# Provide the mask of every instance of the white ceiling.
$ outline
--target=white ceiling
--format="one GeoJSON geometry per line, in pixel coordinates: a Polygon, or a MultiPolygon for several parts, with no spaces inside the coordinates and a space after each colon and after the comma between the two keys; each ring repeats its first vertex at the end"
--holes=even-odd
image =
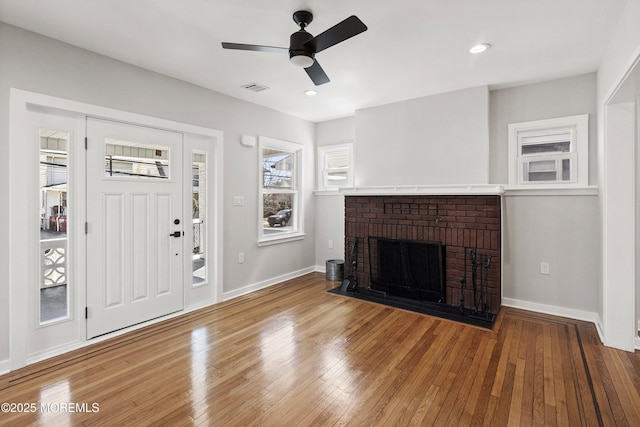
{"type": "Polygon", "coordinates": [[[627,0],[277,0],[0,0],[0,20],[110,57],[315,122],[351,115],[358,109],[480,85],[501,88],[595,71],[627,0]],[[319,87],[319,94],[313,97],[304,96],[304,90],[315,87],[303,70],[288,63],[288,56],[270,53],[227,50],[221,48],[221,41],[288,47],[290,34],[298,29],[292,18],[293,12],[302,9],[313,11],[314,20],[306,30],[315,36],[351,15],[356,15],[369,27],[366,32],[319,53],[316,57],[332,81],[319,87]],[[494,48],[481,55],[470,55],[467,49],[479,42],[491,43],[494,48]],[[257,93],[241,88],[243,84],[257,82],[271,89],[257,93]]]}

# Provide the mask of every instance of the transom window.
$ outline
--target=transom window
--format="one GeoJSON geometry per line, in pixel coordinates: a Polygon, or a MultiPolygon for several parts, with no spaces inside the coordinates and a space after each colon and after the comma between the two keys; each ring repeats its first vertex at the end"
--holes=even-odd
{"type": "Polygon", "coordinates": [[[110,177],[143,178],[169,179],[170,175],[169,164],[169,148],[165,146],[158,146],[125,141],[111,139],[108,137],[105,141],[105,176],[110,177]]]}
{"type": "Polygon", "coordinates": [[[576,116],[512,124],[509,125],[509,184],[513,186],[528,186],[535,185],[547,187],[578,186],[588,186],[588,114],[576,116]]]}

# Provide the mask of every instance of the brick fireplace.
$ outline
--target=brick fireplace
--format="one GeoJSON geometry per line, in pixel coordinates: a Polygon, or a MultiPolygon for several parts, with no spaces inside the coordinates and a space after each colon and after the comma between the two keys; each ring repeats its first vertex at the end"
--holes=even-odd
{"type": "Polygon", "coordinates": [[[487,304],[489,313],[497,313],[501,304],[500,280],[501,250],[501,201],[499,195],[346,195],[345,199],[345,265],[347,274],[351,263],[351,242],[358,238],[357,263],[357,277],[359,286],[370,286],[369,249],[367,243],[369,236],[416,241],[440,242],[445,250],[444,273],[446,304],[457,307],[460,303],[461,289],[460,278],[467,276],[464,307],[473,308],[472,268],[470,257],[470,250],[485,257],[491,256],[491,263],[485,272],[476,270],[476,274],[485,274],[487,287],[487,304]]]}

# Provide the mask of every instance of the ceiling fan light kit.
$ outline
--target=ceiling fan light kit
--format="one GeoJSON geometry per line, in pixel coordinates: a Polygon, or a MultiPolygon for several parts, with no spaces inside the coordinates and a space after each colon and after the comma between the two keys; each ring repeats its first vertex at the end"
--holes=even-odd
{"type": "Polygon", "coordinates": [[[291,63],[304,69],[315,85],[325,84],[330,81],[323,69],[315,58],[315,54],[332,46],[348,39],[367,30],[366,26],[360,19],[353,15],[315,37],[304,29],[314,20],[311,12],[302,10],[293,13],[293,20],[301,29],[290,35],[290,48],[222,42],[222,47],[226,49],[258,51],[267,52],[288,52],[291,63]]]}

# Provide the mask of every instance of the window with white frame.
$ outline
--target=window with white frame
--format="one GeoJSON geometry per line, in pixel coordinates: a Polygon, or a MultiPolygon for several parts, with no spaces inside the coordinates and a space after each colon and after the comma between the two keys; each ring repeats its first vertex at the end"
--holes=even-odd
{"type": "Polygon", "coordinates": [[[259,140],[260,195],[259,206],[260,223],[259,228],[259,243],[265,244],[296,239],[303,237],[303,223],[302,204],[300,200],[301,183],[302,145],[261,136],[259,140]]]}
{"type": "Polygon", "coordinates": [[[588,187],[588,114],[574,116],[512,124],[508,125],[509,137],[509,182],[510,186],[527,188],[533,186],[553,188],[570,187],[588,187]]]}
{"type": "Polygon", "coordinates": [[[318,149],[318,176],[317,180],[318,190],[334,190],[340,188],[346,188],[353,187],[353,143],[347,143],[320,147],[318,149]]]}

